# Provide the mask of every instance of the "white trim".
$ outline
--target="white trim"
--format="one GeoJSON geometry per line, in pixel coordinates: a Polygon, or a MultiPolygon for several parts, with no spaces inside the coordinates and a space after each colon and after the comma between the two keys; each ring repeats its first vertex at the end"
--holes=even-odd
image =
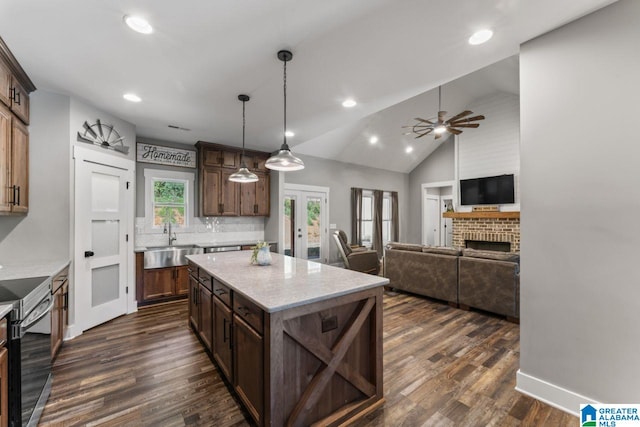
{"type": "Polygon", "coordinates": [[[300,191],[317,192],[323,192],[329,195],[330,189],[329,187],[318,186],[298,184],[284,183],[284,190],[300,191]]]}
{"type": "Polygon", "coordinates": [[[516,376],[517,380],[515,389],[522,393],[575,416],[580,416],[579,412],[580,404],[598,404],[600,402],[563,388],[540,379],[524,373],[519,369],[516,376]]]}
{"type": "MultiPolygon", "coordinates": [[[[430,196],[440,202],[444,198],[451,198],[455,210],[457,210],[457,188],[455,179],[449,181],[445,181],[425,183],[421,184],[421,236],[423,245],[427,245],[427,227],[424,226],[427,219],[426,204],[426,199],[430,196]],[[434,188],[446,188],[451,187],[451,192],[447,192],[447,194],[440,194],[436,195],[428,194],[427,189],[434,188]]],[[[440,245],[442,232],[441,228],[443,224],[439,223],[438,226],[437,240],[436,245],[440,245]]]]}
{"type": "Polygon", "coordinates": [[[455,184],[455,181],[451,180],[452,181],[443,181],[439,182],[425,183],[421,184],[422,189],[427,188],[446,187],[451,186],[452,188],[455,184]]]}
{"type": "Polygon", "coordinates": [[[186,223],[186,227],[178,227],[173,231],[186,232],[194,231],[195,226],[194,222],[195,198],[195,172],[172,171],[161,169],[145,168],[144,172],[145,204],[145,221],[144,232],[148,234],[159,234],[163,233],[164,227],[153,227],[153,216],[152,201],[153,193],[152,182],[154,178],[173,180],[182,180],[187,181],[187,202],[185,205],[186,213],[185,217],[186,223]]]}

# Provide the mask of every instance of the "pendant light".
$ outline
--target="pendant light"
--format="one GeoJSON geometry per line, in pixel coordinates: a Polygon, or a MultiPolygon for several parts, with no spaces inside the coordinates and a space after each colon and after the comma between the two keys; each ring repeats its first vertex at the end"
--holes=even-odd
{"type": "Polygon", "coordinates": [[[284,124],[283,135],[284,141],[278,153],[270,157],[266,162],[265,166],[270,169],[281,171],[294,171],[303,169],[304,165],[303,161],[292,154],[288,145],[286,133],[287,132],[286,121],[286,63],[291,60],[293,55],[290,51],[282,50],[278,52],[277,56],[284,64],[283,82],[284,96],[284,124]]]}
{"type": "Polygon", "coordinates": [[[238,171],[229,176],[229,181],[241,183],[248,183],[257,182],[259,179],[257,175],[248,170],[245,160],[245,103],[250,100],[250,96],[242,94],[238,95],[238,99],[242,102],[243,107],[242,112],[243,121],[242,128],[242,154],[240,168],[238,171]]]}

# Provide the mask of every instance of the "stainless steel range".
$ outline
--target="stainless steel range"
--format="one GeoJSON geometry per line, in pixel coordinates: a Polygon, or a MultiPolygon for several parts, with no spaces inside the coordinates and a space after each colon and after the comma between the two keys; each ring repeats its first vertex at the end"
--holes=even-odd
{"type": "Polygon", "coordinates": [[[0,302],[12,304],[9,350],[9,398],[10,426],[36,426],[49,394],[51,385],[51,322],[49,314],[53,306],[50,277],[31,278],[8,280],[0,280],[0,302]]]}

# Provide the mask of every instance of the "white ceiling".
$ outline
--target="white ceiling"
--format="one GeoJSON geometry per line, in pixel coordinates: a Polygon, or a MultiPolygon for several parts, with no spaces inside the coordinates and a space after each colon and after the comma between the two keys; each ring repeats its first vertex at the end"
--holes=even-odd
{"type": "MultiPolygon", "coordinates": [[[[433,141],[420,143],[409,156],[403,150],[414,138],[402,136],[401,126],[410,124],[413,117],[432,116],[437,109],[437,94],[431,89],[518,53],[519,44],[615,1],[611,0],[268,0],[136,0],[1,0],[0,5],[0,34],[39,89],[75,96],[136,125],[139,136],[192,144],[200,140],[240,146],[241,142],[241,104],[236,95],[247,92],[252,98],[247,105],[247,147],[271,152],[282,143],[282,65],[275,53],[284,47],[295,54],[288,66],[288,124],[297,135],[289,140],[292,151],[408,173],[435,148],[433,141]],[[140,14],[148,19],[156,31],[147,36],[132,32],[122,23],[124,14],[140,14]],[[466,40],[477,28],[492,27],[495,36],[485,45],[471,46],[466,40]],[[136,92],[144,101],[135,105],[122,99],[124,92],[136,92]],[[340,105],[345,97],[354,97],[360,104],[347,110],[340,105]],[[374,146],[368,144],[367,137],[375,133],[381,140],[374,146]],[[169,124],[191,129],[187,132],[168,128],[169,124]]],[[[517,92],[517,59],[513,58],[443,88],[443,108],[455,114],[470,101],[493,90],[517,92]]]]}

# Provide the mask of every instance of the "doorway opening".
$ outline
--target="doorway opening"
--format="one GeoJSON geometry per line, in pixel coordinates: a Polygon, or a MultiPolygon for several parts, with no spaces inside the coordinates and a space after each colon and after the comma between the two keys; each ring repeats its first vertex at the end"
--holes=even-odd
{"type": "Polygon", "coordinates": [[[443,218],[443,213],[454,209],[455,191],[454,181],[441,182],[422,184],[422,244],[434,246],[444,246],[451,247],[453,244],[453,232],[452,219],[448,218],[443,218]]]}

